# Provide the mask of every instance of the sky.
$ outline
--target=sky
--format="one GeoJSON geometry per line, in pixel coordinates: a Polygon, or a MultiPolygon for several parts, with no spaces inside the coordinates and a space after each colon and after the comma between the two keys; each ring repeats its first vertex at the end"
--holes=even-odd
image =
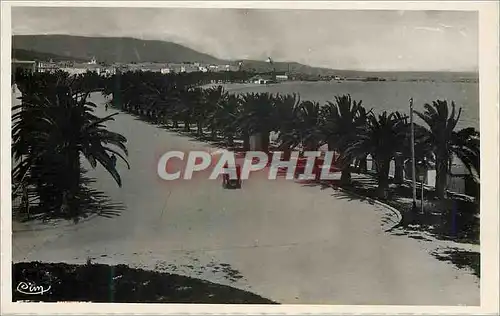
{"type": "Polygon", "coordinates": [[[14,35],[31,34],[63,34],[87,36],[113,36],[172,41],[222,59],[249,59],[266,60],[269,56],[276,61],[294,61],[313,66],[341,69],[380,71],[478,71],[478,16],[476,12],[458,11],[408,11],[302,10],[232,9],[158,8],[87,8],[64,7],[54,8],[31,7],[12,7],[12,31],[14,35]]]}

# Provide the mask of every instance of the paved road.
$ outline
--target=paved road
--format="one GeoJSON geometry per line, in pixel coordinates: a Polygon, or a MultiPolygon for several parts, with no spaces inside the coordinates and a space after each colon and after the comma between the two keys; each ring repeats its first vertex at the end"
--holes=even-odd
{"type": "MultiPolygon", "coordinates": [[[[156,173],[157,158],[166,150],[181,150],[206,149],[207,145],[159,129],[121,113],[115,122],[107,124],[111,130],[124,134],[128,139],[130,170],[119,164],[124,184],[120,189],[100,166],[89,173],[98,179],[96,187],[104,191],[116,201],[125,204],[128,208],[115,218],[96,218],[74,226],[43,231],[13,233],[13,261],[36,260],[60,262],[84,263],[89,256],[96,262],[111,263],[125,263],[133,266],[184,274],[245,289],[282,303],[320,304],[449,305],[478,305],[480,295],[478,281],[475,277],[431,256],[422,243],[402,236],[392,236],[383,232],[381,225],[386,213],[380,207],[357,200],[351,200],[332,190],[322,190],[318,187],[308,187],[286,180],[268,181],[261,177],[254,177],[245,182],[242,190],[223,190],[220,181],[200,179],[188,182],[166,182],[159,179],[156,173]]],[[[94,95],[94,101],[102,102],[102,97],[94,95]]],[[[97,114],[104,115],[104,110],[100,107],[97,114]]]]}

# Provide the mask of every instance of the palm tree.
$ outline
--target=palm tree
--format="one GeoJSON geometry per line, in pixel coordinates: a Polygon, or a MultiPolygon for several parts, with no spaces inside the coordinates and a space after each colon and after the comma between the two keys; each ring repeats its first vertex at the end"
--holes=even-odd
{"type": "Polygon", "coordinates": [[[402,150],[407,133],[407,126],[400,113],[396,112],[388,114],[385,110],[383,113],[377,116],[371,112],[368,116],[368,124],[366,129],[357,135],[357,139],[348,145],[344,153],[350,160],[366,156],[367,153],[372,156],[377,167],[377,174],[378,186],[377,193],[380,198],[387,198],[388,180],[390,163],[397,153],[402,150]]]}
{"type": "Polygon", "coordinates": [[[211,138],[214,139],[217,137],[217,133],[218,127],[213,120],[209,119],[212,115],[211,114],[216,111],[220,104],[224,102],[225,99],[227,99],[227,94],[224,90],[222,86],[218,86],[203,90],[203,100],[202,107],[199,112],[202,119],[210,129],[211,133],[211,138]]]}
{"type": "Polygon", "coordinates": [[[212,112],[208,115],[207,119],[210,128],[215,129],[221,132],[226,139],[228,147],[234,147],[234,138],[238,131],[238,127],[236,124],[236,122],[240,108],[240,104],[241,98],[237,95],[226,93],[220,98],[212,112]]]}
{"type": "Polygon", "coordinates": [[[259,140],[260,148],[254,148],[254,150],[261,150],[267,152],[269,148],[269,135],[276,125],[274,113],[274,96],[268,93],[248,93],[242,96],[242,110],[238,118],[238,123],[241,127],[244,140],[244,144],[246,139],[251,136],[255,137],[259,140]]]}
{"type": "Polygon", "coordinates": [[[425,112],[414,111],[428,126],[427,135],[427,141],[431,145],[435,160],[436,178],[436,192],[437,198],[442,199],[446,196],[447,178],[450,171],[452,158],[455,156],[460,159],[477,181],[479,178],[479,159],[480,155],[479,134],[476,130],[469,128],[463,129],[458,132],[454,131],[459,120],[462,109],[460,108],[457,114],[455,103],[451,101],[451,114],[449,111],[447,100],[436,100],[429,104],[424,105],[425,112]]]}
{"type": "Polygon", "coordinates": [[[323,131],[321,127],[322,123],[322,118],[321,106],[316,102],[309,101],[305,101],[300,104],[298,111],[299,127],[299,131],[301,139],[302,144],[305,151],[316,151],[321,146],[321,142],[324,140],[324,136],[323,131]]]}
{"type": "Polygon", "coordinates": [[[80,155],[84,156],[94,168],[100,163],[111,175],[121,187],[121,179],[111,158],[112,153],[124,160],[129,168],[128,162],[122,154],[128,154],[125,145],[126,139],[120,135],[106,130],[104,123],[113,119],[114,114],[103,118],[96,117],[92,112],[96,105],[88,101],[89,92],[74,91],[71,85],[73,78],[56,73],[53,77],[37,76],[30,79],[38,82],[38,88],[25,90],[22,99],[22,104],[17,107],[13,108],[13,138],[12,151],[15,159],[21,162],[13,169],[13,178],[20,181],[28,175],[32,185],[37,188],[42,205],[49,207],[48,212],[54,211],[70,217],[78,217],[79,205],[79,193],[81,188],[82,170],[80,162],[80,155]],[[48,78],[52,80],[42,80],[48,78]]]}
{"type": "Polygon", "coordinates": [[[288,94],[286,95],[277,95],[275,98],[275,109],[274,114],[275,116],[274,121],[277,123],[275,132],[278,132],[279,149],[284,152],[283,160],[288,160],[291,154],[291,150],[297,146],[301,141],[299,123],[300,96],[293,94],[288,94]]]}
{"type": "MultiPolygon", "coordinates": [[[[348,147],[366,127],[367,116],[371,111],[367,112],[362,105],[362,101],[357,102],[351,99],[351,95],[344,95],[339,97],[335,96],[335,102],[329,102],[322,108],[322,114],[324,118],[324,122],[322,126],[323,133],[328,145],[328,151],[336,151],[341,159],[337,161],[342,169],[341,182],[345,184],[349,183],[351,178],[351,165],[353,161],[347,156],[344,153],[348,147]]],[[[357,157],[364,160],[367,157],[357,157]]]]}

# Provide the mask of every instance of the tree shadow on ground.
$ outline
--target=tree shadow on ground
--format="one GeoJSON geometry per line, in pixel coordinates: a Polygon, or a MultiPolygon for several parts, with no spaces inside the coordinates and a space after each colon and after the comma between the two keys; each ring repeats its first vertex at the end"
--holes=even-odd
{"type": "Polygon", "coordinates": [[[231,283],[235,283],[242,280],[246,280],[240,271],[236,270],[229,263],[210,261],[208,264],[202,265],[197,258],[192,258],[191,263],[187,264],[178,265],[162,261],[158,261],[155,265],[154,270],[160,272],[178,273],[180,274],[193,273],[200,277],[206,274],[216,275],[225,280],[231,283]]]}
{"type": "Polygon", "coordinates": [[[337,197],[335,198],[351,201],[360,201],[367,202],[370,204],[374,204],[372,200],[366,195],[362,195],[354,193],[355,186],[349,185],[342,185],[340,180],[336,180],[318,181],[312,180],[302,184],[306,187],[320,187],[321,190],[332,189],[333,191],[332,196],[337,197]]]}
{"type": "Polygon", "coordinates": [[[417,210],[412,210],[411,199],[404,202],[396,201],[389,201],[388,204],[400,210],[403,216],[403,220],[397,228],[401,230],[410,237],[415,238],[415,233],[423,233],[439,240],[452,241],[460,243],[479,244],[480,234],[479,204],[465,199],[446,199],[444,200],[433,200],[425,201],[422,212],[421,204],[417,206],[417,210]]]}
{"type": "Polygon", "coordinates": [[[163,273],[130,268],[125,265],[112,266],[100,264],[72,265],[61,263],[24,262],[13,264],[12,269],[12,287],[13,301],[39,301],[46,302],[69,301],[128,303],[185,303],[228,304],[277,304],[274,302],[252,293],[231,287],[213,283],[207,281],[169,273],[163,273]],[[40,295],[24,294],[18,291],[20,282],[30,282],[45,289],[50,288],[47,292],[40,295]]]}
{"type": "Polygon", "coordinates": [[[77,212],[71,213],[62,213],[59,209],[49,210],[39,204],[32,205],[29,209],[29,213],[18,211],[13,211],[13,219],[20,222],[25,222],[40,221],[44,222],[56,220],[71,220],[75,223],[90,217],[96,215],[108,218],[118,216],[127,208],[121,203],[114,202],[103,192],[92,188],[89,186],[97,180],[83,176],[81,182],[81,187],[77,197],[78,208],[77,212]]]}
{"type": "Polygon", "coordinates": [[[399,229],[398,235],[406,235],[411,238],[423,239],[414,233],[418,232],[426,233],[436,239],[464,243],[479,244],[479,203],[472,201],[465,197],[457,196],[443,200],[436,200],[433,192],[424,192],[424,202],[423,213],[419,212],[421,208],[420,202],[416,203],[418,210],[413,210],[412,201],[412,189],[407,185],[390,185],[388,193],[388,199],[380,199],[377,194],[377,185],[375,180],[365,177],[360,179],[353,179],[349,185],[342,185],[340,180],[318,181],[311,181],[303,186],[319,186],[322,190],[331,188],[335,190],[334,197],[351,201],[355,200],[367,202],[373,204],[372,200],[377,200],[397,209],[404,218],[394,229],[399,229]],[[340,188],[345,190],[337,190],[340,188]]]}
{"type": "MultiPolygon", "coordinates": [[[[341,185],[340,180],[320,181],[312,181],[303,186],[319,186],[322,190],[330,188],[334,190],[333,196],[340,199],[367,202],[373,205],[373,200],[378,200],[397,209],[402,214],[403,218],[401,222],[388,231],[391,235],[405,236],[409,238],[431,242],[435,240],[440,240],[471,244],[479,244],[480,231],[479,210],[479,204],[463,197],[455,196],[451,199],[439,200],[434,200],[434,192],[424,192],[425,199],[423,214],[412,209],[412,188],[406,185],[390,187],[390,198],[385,200],[379,199],[376,194],[376,181],[368,179],[356,180],[352,181],[350,185],[341,185]]],[[[480,254],[476,252],[470,252],[458,249],[451,249],[443,253],[432,253],[438,260],[451,262],[459,268],[471,270],[476,276],[480,277],[480,254]]]]}
{"type": "Polygon", "coordinates": [[[476,276],[480,279],[480,252],[466,251],[461,249],[455,248],[447,248],[449,249],[441,253],[436,251],[432,253],[438,260],[443,261],[450,262],[457,266],[458,268],[463,269],[469,269],[476,276]]]}

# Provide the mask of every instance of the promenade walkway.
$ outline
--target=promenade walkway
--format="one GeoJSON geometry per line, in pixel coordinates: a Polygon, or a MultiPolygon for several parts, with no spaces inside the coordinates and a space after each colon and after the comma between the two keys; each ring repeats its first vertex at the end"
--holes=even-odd
{"type": "MultiPolygon", "coordinates": [[[[121,114],[108,124],[109,129],[127,136],[131,171],[119,161],[118,168],[122,176],[123,188],[118,188],[109,174],[100,166],[88,174],[98,179],[94,187],[107,193],[114,201],[123,203],[127,208],[121,215],[111,218],[97,217],[80,224],[38,231],[20,231],[13,234],[13,262],[38,260],[52,262],[84,263],[89,258],[98,263],[119,264],[183,274],[248,290],[281,303],[313,304],[456,305],[479,305],[479,281],[472,275],[433,258],[419,241],[384,233],[381,224],[387,214],[383,207],[345,198],[329,189],[324,191],[317,187],[306,187],[292,181],[282,180],[270,181],[258,176],[243,182],[243,190],[223,190],[220,181],[203,179],[181,182],[167,182],[158,178],[156,171],[158,159],[165,150],[181,150],[208,149],[208,145],[160,129],[142,122],[127,114],[121,114]]],[[[111,113],[100,106],[96,113],[101,116],[111,113]]],[[[93,95],[93,101],[103,104],[104,99],[99,95],[93,95]]]]}

